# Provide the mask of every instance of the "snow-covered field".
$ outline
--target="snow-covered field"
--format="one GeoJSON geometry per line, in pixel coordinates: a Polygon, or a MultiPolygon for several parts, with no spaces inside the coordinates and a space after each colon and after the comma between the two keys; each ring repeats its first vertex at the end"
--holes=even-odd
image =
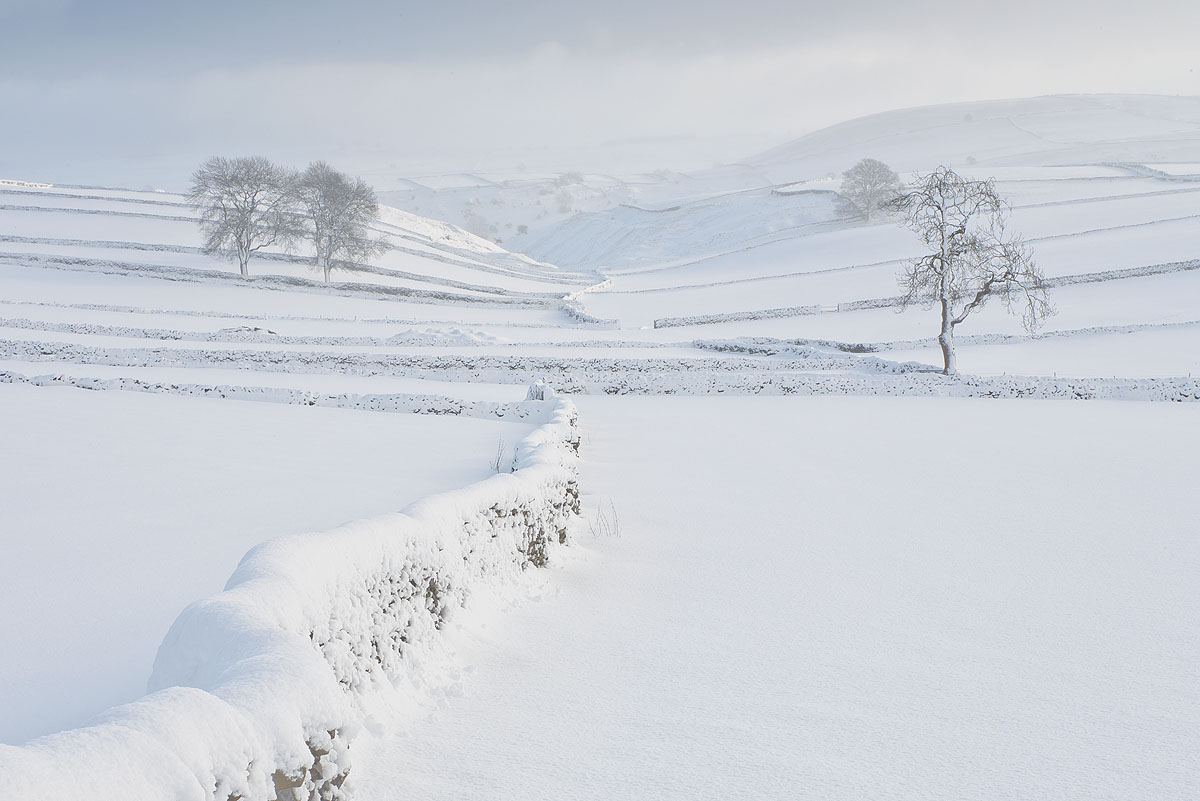
{"type": "Polygon", "coordinates": [[[1194,405],[1026,401],[762,397],[758,398],[581,398],[578,407],[591,435],[582,475],[586,507],[616,504],[619,536],[582,536],[552,598],[462,633],[457,697],[441,698],[367,750],[361,796],[374,799],[901,798],[1189,798],[1200,779],[1200,646],[1196,575],[1200,554],[1189,497],[1199,476],[1200,408],[1194,405]],[[929,432],[996,431],[997,436],[942,440],[929,432]]]}
{"type": "Polygon", "coordinates": [[[405,415],[121,392],[87,392],[73,388],[0,384],[0,439],[5,443],[3,520],[6,544],[0,575],[5,591],[5,656],[0,666],[0,742],[15,742],[81,725],[110,707],[143,696],[155,651],[175,616],[190,602],[220,590],[244,553],[259,542],[285,534],[328,529],[352,519],[395,511],[424,496],[485,478],[500,440],[510,449],[528,428],[511,422],[405,415]]]}
{"type": "Polygon", "coordinates": [[[734,165],[680,176],[422,176],[407,194],[424,212],[468,205],[501,233],[482,238],[404,210],[385,209],[376,229],[392,246],[373,266],[337,271],[327,286],[303,253],[270,252],[250,262],[250,278],[200,251],[194,211],[172,193],[0,183],[0,524],[3,543],[0,675],[0,769],[57,799],[88,785],[98,798],[259,796],[275,769],[303,770],[304,788],[343,785],[353,798],[1056,797],[1185,799],[1200,779],[1188,756],[1199,746],[1195,518],[1197,408],[1200,388],[1200,107],[1194,98],[1068,97],[919,109],[851,121],[734,165]],[[844,219],[830,175],[869,155],[912,175],[948,161],[977,177],[993,176],[1050,282],[1058,313],[1033,337],[995,303],[959,327],[959,380],[939,376],[934,312],[897,308],[895,274],[918,244],[896,225],[844,219]],[[566,549],[552,535],[572,506],[571,456],[543,455],[570,442],[569,408],[534,382],[578,397],[584,512],[566,549]],[[300,636],[291,653],[323,655],[291,676],[276,647],[222,629],[224,605],[300,636]],[[327,663],[338,681],[313,686],[299,726],[271,692],[250,692],[255,662],[305,698],[311,671],[327,663]],[[72,758],[97,771],[130,736],[157,743],[128,755],[125,781],[61,777],[72,758]],[[389,594],[434,616],[385,645],[389,594]],[[180,746],[177,684],[196,688],[204,734],[180,746]],[[376,547],[408,577],[432,560],[431,590],[409,591],[369,560],[376,547]],[[265,545],[230,579],[243,553],[271,537],[335,530],[306,539],[316,551],[265,545]],[[241,734],[224,745],[211,698],[230,704],[241,734]],[[490,478],[414,511],[415,528],[382,514],[490,478]],[[268,587],[285,589],[277,605],[242,608],[268,587]],[[519,235],[517,223],[537,207],[546,215],[519,235]],[[165,776],[193,776],[188,796],[165,776]],[[386,618],[359,619],[378,600],[386,618]]]}

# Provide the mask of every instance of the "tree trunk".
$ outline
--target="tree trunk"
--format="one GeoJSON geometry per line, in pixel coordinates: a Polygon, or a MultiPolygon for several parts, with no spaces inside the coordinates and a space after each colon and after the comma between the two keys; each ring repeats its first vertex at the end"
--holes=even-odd
{"type": "Polygon", "coordinates": [[[948,298],[941,299],[942,319],[941,331],[938,338],[938,342],[942,352],[944,363],[943,373],[948,376],[954,376],[957,371],[953,338],[954,327],[950,314],[950,303],[948,298]]]}
{"type": "Polygon", "coordinates": [[[316,257],[318,268],[322,271],[325,283],[328,283],[330,279],[330,267],[329,260],[319,250],[316,257]]]}
{"type": "Polygon", "coordinates": [[[248,263],[251,251],[250,244],[247,240],[246,236],[243,234],[239,236],[237,243],[237,253],[240,269],[240,273],[243,278],[248,277],[248,263]]]}

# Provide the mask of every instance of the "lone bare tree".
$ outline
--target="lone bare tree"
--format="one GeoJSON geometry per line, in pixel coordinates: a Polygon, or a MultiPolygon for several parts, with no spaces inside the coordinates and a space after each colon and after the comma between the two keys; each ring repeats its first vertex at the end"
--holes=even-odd
{"type": "Polygon", "coordinates": [[[848,211],[862,214],[868,221],[872,221],[882,209],[902,191],[903,185],[896,173],[883,162],[869,158],[861,160],[844,173],[840,193],[849,206],[848,211]]]}
{"type": "Polygon", "coordinates": [[[262,157],[231,158],[215,157],[208,159],[194,174],[187,198],[201,213],[201,229],[205,236],[204,251],[210,254],[219,254],[239,264],[241,276],[248,276],[248,262],[253,253],[270,246],[290,247],[300,232],[296,221],[292,188],[294,174],[262,157]]]}
{"type": "Polygon", "coordinates": [[[889,202],[890,209],[905,214],[904,225],[917,233],[931,251],[910,263],[897,279],[904,293],[903,309],[916,302],[927,308],[940,307],[941,325],[938,341],[943,355],[945,375],[954,375],[957,371],[953,338],[956,326],[994,297],[998,297],[1011,314],[1019,310],[1026,330],[1033,331],[1054,311],[1043,276],[1024,241],[1006,231],[1009,207],[997,194],[993,180],[969,181],[944,166],[924,177],[918,176],[911,191],[889,202]]]}
{"type": "Polygon", "coordinates": [[[386,250],[386,243],[370,236],[368,225],[378,217],[379,209],[374,191],[360,178],[352,178],[319,161],[310,165],[296,182],[296,195],[303,209],[306,236],[313,244],[317,268],[322,270],[326,283],[330,280],[330,273],[337,260],[366,260],[386,250]]]}

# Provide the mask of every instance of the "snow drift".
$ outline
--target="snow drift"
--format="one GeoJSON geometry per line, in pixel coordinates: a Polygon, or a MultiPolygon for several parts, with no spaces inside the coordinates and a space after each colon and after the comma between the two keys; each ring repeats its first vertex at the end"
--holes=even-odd
{"type": "Polygon", "coordinates": [[[53,801],[83,798],[160,801],[338,800],[350,769],[349,744],[360,729],[373,699],[403,677],[409,657],[434,648],[436,633],[479,585],[512,583],[526,568],[546,565],[552,549],[567,542],[569,521],[580,512],[575,464],[579,443],[574,406],[537,384],[528,399],[544,403],[548,420],[518,445],[513,472],[494,476],[464,489],[425,498],[398,514],[352,523],[332,531],[284,537],[258,545],[245,556],[222,593],[191,605],[179,616],[159,649],[147,697],[110,711],[94,725],[35,740],[21,747],[0,746],[0,797],[53,801]]]}

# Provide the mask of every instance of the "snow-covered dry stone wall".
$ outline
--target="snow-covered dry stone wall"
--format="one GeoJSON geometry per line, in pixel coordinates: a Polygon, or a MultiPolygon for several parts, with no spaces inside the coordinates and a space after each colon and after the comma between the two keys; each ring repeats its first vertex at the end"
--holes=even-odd
{"type": "Polygon", "coordinates": [[[499,420],[519,420],[534,419],[544,411],[541,403],[531,400],[504,402],[477,400],[464,400],[450,396],[431,394],[391,393],[386,394],[322,393],[287,388],[149,381],[125,377],[102,379],[56,374],[31,376],[0,369],[0,384],[10,383],[37,386],[67,386],[96,391],[127,391],[274,403],[383,412],[450,415],[499,420]]]}
{"type": "Polygon", "coordinates": [[[579,444],[574,405],[537,385],[528,398],[545,406],[546,421],[519,444],[513,472],[498,474],[472,486],[421,500],[401,513],[349,524],[333,531],[278,538],[251,549],[222,593],[189,606],[175,622],[159,650],[147,697],[113,710],[93,725],[35,740],[21,747],[0,746],[0,797],[44,801],[164,801],[340,801],[350,769],[350,746],[374,703],[400,684],[413,658],[436,648],[437,632],[477,587],[516,582],[524,570],[545,565],[553,549],[567,543],[569,522],[580,512],[575,463],[579,444]]]}

